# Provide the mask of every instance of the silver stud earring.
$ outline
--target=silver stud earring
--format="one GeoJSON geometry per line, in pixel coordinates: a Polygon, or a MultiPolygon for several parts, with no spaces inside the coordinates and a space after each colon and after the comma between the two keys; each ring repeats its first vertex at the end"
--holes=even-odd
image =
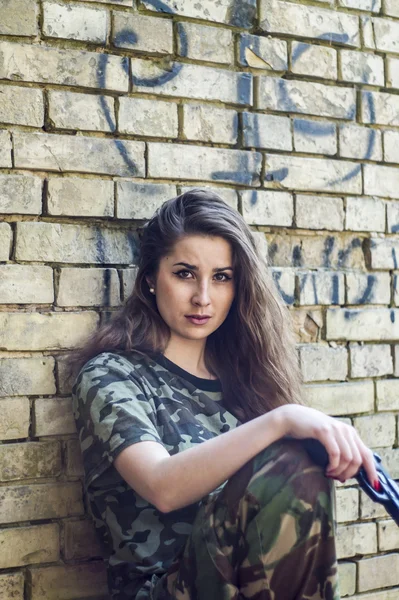
{"type": "Polygon", "coordinates": [[[155,289],[154,288],[150,288],[150,292],[154,294],[155,293],[155,289]]]}

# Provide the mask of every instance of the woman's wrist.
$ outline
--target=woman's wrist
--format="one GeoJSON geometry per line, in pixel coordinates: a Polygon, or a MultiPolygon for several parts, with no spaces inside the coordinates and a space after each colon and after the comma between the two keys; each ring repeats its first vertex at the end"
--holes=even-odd
{"type": "Polygon", "coordinates": [[[270,411],[261,417],[260,417],[264,422],[264,426],[268,428],[268,430],[272,431],[274,435],[276,441],[281,438],[288,434],[288,421],[284,410],[284,406],[281,406],[270,411]]]}

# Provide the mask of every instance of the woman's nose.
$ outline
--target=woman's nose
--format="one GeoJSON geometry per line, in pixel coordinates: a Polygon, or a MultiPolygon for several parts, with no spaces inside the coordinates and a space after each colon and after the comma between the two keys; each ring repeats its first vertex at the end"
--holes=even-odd
{"type": "Polygon", "coordinates": [[[197,288],[193,297],[193,302],[198,305],[205,306],[210,304],[210,301],[209,288],[207,284],[201,284],[197,288]]]}

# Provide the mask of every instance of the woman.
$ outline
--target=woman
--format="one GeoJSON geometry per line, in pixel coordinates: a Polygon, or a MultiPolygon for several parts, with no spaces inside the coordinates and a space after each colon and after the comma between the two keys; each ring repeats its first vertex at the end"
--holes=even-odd
{"type": "Polygon", "coordinates": [[[213,192],[197,189],[166,202],[144,228],[138,272],[133,293],[113,320],[98,331],[75,358],[81,368],[73,390],[74,409],[85,468],[85,485],[94,521],[111,550],[108,569],[110,591],[116,600],[224,600],[250,598],[260,600],[339,599],[331,479],[347,480],[363,463],[372,482],[378,480],[371,453],[353,428],[300,404],[300,376],[286,308],[282,305],[271,278],[256,251],[253,235],[238,212],[229,207],[213,192]],[[310,459],[296,438],[320,439],[329,453],[328,478],[310,459]]]}

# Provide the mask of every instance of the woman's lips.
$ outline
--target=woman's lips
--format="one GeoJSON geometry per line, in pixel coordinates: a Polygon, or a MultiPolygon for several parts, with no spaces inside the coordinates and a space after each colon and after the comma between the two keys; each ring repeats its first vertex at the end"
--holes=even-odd
{"type": "Polygon", "coordinates": [[[211,317],[207,316],[208,317],[199,317],[201,316],[196,317],[192,316],[187,316],[186,314],[186,318],[192,323],[196,325],[202,325],[207,323],[211,317]]]}

